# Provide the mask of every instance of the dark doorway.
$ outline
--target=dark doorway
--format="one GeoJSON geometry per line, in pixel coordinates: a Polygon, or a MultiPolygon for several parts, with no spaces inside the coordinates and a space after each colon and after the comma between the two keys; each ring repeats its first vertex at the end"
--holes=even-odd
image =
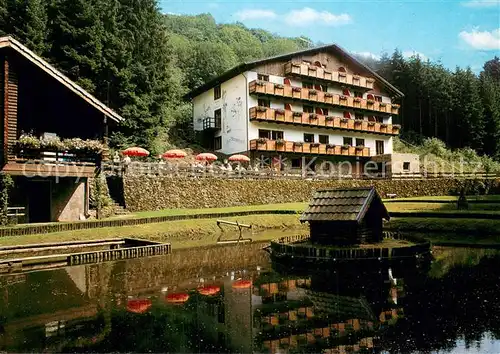
{"type": "Polygon", "coordinates": [[[51,222],[51,185],[50,181],[29,181],[26,184],[28,199],[28,207],[29,223],[51,222]]]}

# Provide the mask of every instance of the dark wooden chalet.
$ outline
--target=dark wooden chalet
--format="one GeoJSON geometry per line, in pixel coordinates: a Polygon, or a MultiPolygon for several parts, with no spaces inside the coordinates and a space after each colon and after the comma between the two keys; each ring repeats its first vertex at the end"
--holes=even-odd
{"type": "Polygon", "coordinates": [[[300,217],[300,222],[309,222],[311,241],[320,244],[333,245],[356,244],[367,242],[378,242],[382,240],[382,227],[383,219],[389,220],[389,215],[375,187],[369,188],[333,189],[317,190],[307,208],[300,217]]]}
{"type": "Polygon", "coordinates": [[[10,37],[0,37],[0,111],[3,119],[0,149],[1,171],[15,177],[16,188],[11,197],[11,206],[25,207],[29,222],[64,221],[81,219],[88,211],[88,178],[94,175],[103,155],[94,153],[82,154],[74,154],[40,148],[31,150],[29,156],[17,148],[18,140],[22,133],[30,133],[35,137],[56,137],[62,140],[76,138],[104,141],[109,127],[123,120],[119,115],[16,40],[10,37]]]}

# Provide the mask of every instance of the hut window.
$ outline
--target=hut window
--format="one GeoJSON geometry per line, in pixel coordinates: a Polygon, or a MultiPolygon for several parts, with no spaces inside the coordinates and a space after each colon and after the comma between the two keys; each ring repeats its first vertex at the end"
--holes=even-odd
{"type": "Polygon", "coordinates": [[[352,146],[353,142],[353,138],[351,137],[344,137],[343,140],[343,144],[346,145],[352,146]]]}
{"type": "Polygon", "coordinates": [[[269,79],[269,75],[259,74],[258,75],[258,80],[263,81],[267,81],[268,83],[269,79]]]}
{"type": "Polygon", "coordinates": [[[314,108],[312,106],[304,105],[303,108],[303,112],[306,113],[314,113],[314,108]]]}
{"type": "Polygon", "coordinates": [[[303,88],[310,89],[314,89],[314,85],[312,83],[308,82],[303,82],[302,85],[303,88]]]}
{"type": "Polygon", "coordinates": [[[352,95],[351,94],[349,90],[350,89],[343,89],[343,95],[348,96],[352,95]]]}
{"type": "Polygon", "coordinates": [[[383,155],[384,153],[384,141],[378,140],[376,140],[376,154],[379,155],[383,155]]]}
{"type": "Polygon", "coordinates": [[[222,149],[222,138],[220,135],[219,137],[215,137],[214,140],[214,150],[218,150],[222,149]]]}
{"type": "Polygon", "coordinates": [[[291,86],[291,82],[290,79],[286,78],[284,80],[284,85],[289,86],[291,86]]]}
{"type": "Polygon", "coordinates": [[[270,100],[260,99],[258,99],[258,106],[263,107],[271,108],[270,107],[270,100]]]}
{"type": "Polygon", "coordinates": [[[361,138],[356,138],[356,146],[365,146],[365,139],[361,138]]]}
{"type": "Polygon", "coordinates": [[[304,133],[304,142],[309,143],[314,143],[314,134],[304,133]]]}
{"type": "Polygon", "coordinates": [[[324,144],[329,144],[329,136],[327,135],[319,135],[319,143],[324,144]]]}
{"type": "Polygon", "coordinates": [[[403,170],[406,171],[410,171],[410,162],[403,162],[403,170]]]}
{"type": "Polygon", "coordinates": [[[345,73],[346,71],[347,70],[343,67],[339,67],[338,70],[340,72],[341,72],[345,73]]]}
{"type": "Polygon", "coordinates": [[[221,109],[218,109],[214,111],[214,117],[217,125],[217,122],[219,127],[221,123],[222,114],[221,109]]]}
{"type": "Polygon", "coordinates": [[[351,113],[347,111],[344,111],[343,113],[343,117],[346,118],[350,119],[351,117],[351,113]]]}
{"type": "Polygon", "coordinates": [[[220,99],[221,97],[221,86],[219,85],[215,87],[214,88],[214,100],[220,99]]]}
{"type": "Polygon", "coordinates": [[[287,111],[291,111],[292,109],[291,105],[288,103],[286,103],[284,107],[285,110],[287,111]]]}

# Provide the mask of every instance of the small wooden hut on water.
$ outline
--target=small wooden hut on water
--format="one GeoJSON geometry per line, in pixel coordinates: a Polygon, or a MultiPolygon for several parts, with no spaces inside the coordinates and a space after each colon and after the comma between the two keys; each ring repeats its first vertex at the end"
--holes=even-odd
{"type": "Polygon", "coordinates": [[[342,245],[381,242],[383,237],[383,219],[389,220],[389,214],[383,203],[381,198],[374,187],[365,188],[333,189],[322,189],[316,191],[309,205],[300,217],[301,222],[308,222],[310,226],[310,235],[312,243],[328,245],[342,245]]]}

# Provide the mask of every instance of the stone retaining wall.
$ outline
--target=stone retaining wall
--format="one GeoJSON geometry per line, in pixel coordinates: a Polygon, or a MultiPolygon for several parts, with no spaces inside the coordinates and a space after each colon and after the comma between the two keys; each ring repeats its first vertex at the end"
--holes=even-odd
{"type": "MultiPolygon", "coordinates": [[[[320,188],[357,187],[374,185],[383,197],[389,194],[395,194],[399,197],[406,197],[447,195],[456,191],[464,180],[446,179],[406,180],[331,180],[317,181],[278,179],[258,180],[238,180],[209,178],[205,179],[179,179],[141,176],[124,178],[124,191],[126,207],[131,211],[159,210],[169,208],[205,208],[222,207],[308,201],[311,197],[313,191],[320,188]]],[[[499,180],[486,182],[495,184],[490,192],[499,192],[499,180]]],[[[479,180],[473,183],[481,183],[479,180]]]]}

